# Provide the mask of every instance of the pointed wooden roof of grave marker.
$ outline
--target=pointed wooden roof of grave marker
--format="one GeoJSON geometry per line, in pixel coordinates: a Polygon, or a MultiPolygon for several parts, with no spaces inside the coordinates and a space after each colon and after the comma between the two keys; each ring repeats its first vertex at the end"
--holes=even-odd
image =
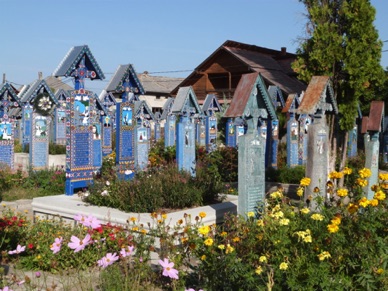
{"type": "Polygon", "coordinates": [[[282,110],[282,113],[289,113],[287,112],[295,113],[296,109],[298,108],[299,104],[300,103],[298,94],[294,93],[296,94],[289,94],[287,98],[286,102],[282,110]]]}
{"type": "Polygon", "coordinates": [[[300,104],[297,110],[297,114],[314,114],[321,110],[324,112],[334,112],[334,114],[338,114],[338,109],[336,100],[335,100],[333,88],[329,76],[313,76],[304,94],[300,104]]]}
{"type": "Polygon", "coordinates": [[[206,97],[204,102],[202,106],[202,110],[205,115],[210,116],[209,111],[220,112],[222,112],[222,108],[220,104],[216,95],[214,94],[208,94],[206,97]]]}
{"type": "Polygon", "coordinates": [[[192,87],[188,86],[189,87],[180,87],[172,107],[171,112],[174,114],[182,115],[183,114],[186,107],[189,107],[194,108],[195,112],[190,112],[193,114],[202,114],[202,111],[198,103],[198,101],[194,91],[192,87]]]}
{"type": "MultiPolygon", "coordinates": [[[[0,106],[3,107],[3,111],[5,106],[6,108],[7,106],[7,112],[6,112],[8,116],[16,116],[20,111],[22,104],[13,87],[13,86],[6,82],[7,83],[3,83],[0,87],[0,106]],[[10,102],[14,104],[7,104],[3,102],[10,102]]],[[[3,114],[5,113],[4,111],[3,114]]]]}
{"type": "Polygon", "coordinates": [[[151,109],[145,100],[141,100],[139,101],[135,101],[134,104],[135,104],[134,109],[136,117],[141,114],[143,114],[145,118],[145,119],[155,121],[155,117],[151,109]],[[143,112],[140,111],[143,110],[143,112]]]}
{"type": "Polygon", "coordinates": [[[39,79],[38,79],[31,84],[26,91],[23,92],[22,96],[20,96],[22,104],[23,103],[24,104],[28,103],[32,104],[37,95],[41,93],[47,93],[49,96],[52,102],[54,102],[57,106],[58,102],[54,94],[50,88],[47,84],[45,80],[39,79]]]}
{"type": "Polygon", "coordinates": [[[105,77],[101,69],[93,55],[87,45],[77,46],[72,47],[54,72],[52,76],[59,77],[63,76],[66,77],[71,77],[73,72],[77,69],[84,56],[85,58],[85,66],[88,70],[96,72],[94,73],[96,74],[90,77],[91,80],[95,80],[100,79],[100,80],[105,79],[105,77]]]}
{"type": "Polygon", "coordinates": [[[133,67],[130,63],[126,65],[119,65],[116,71],[112,77],[105,90],[108,92],[116,92],[121,93],[125,92],[125,88],[126,78],[129,82],[129,87],[133,88],[132,92],[138,95],[144,95],[145,91],[133,67]]]}
{"type": "Polygon", "coordinates": [[[370,131],[381,132],[384,127],[384,101],[372,101],[370,106],[370,110],[369,117],[367,123],[367,131],[370,131]]]}
{"type": "Polygon", "coordinates": [[[170,113],[171,115],[171,110],[174,102],[174,98],[170,97],[169,96],[163,106],[162,111],[161,118],[159,119],[163,120],[167,119],[167,117],[170,113]]]}
{"type": "Polygon", "coordinates": [[[270,96],[266,88],[264,81],[259,73],[251,73],[242,75],[230,104],[223,117],[231,118],[235,117],[239,117],[243,116],[246,110],[249,109],[248,106],[256,107],[259,111],[259,117],[267,118],[269,114],[269,117],[273,120],[278,120],[276,112],[271,100],[270,96]]]}
{"type": "Polygon", "coordinates": [[[109,116],[109,113],[107,107],[105,106],[104,105],[98,97],[97,94],[94,94],[96,101],[96,106],[97,110],[103,111],[104,114],[100,114],[100,115],[109,116]]]}
{"type": "Polygon", "coordinates": [[[284,108],[285,104],[284,97],[283,99],[283,94],[281,90],[278,86],[270,85],[268,88],[268,92],[270,96],[275,109],[279,107],[282,108],[284,108]]]}
{"type": "Polygon", "coordinates": [[[55,96],[58,102],[65,102],[67,98],[71,96],[70,92],[66,90],[62,89],[59,89],[55,94],[55,96]]]}

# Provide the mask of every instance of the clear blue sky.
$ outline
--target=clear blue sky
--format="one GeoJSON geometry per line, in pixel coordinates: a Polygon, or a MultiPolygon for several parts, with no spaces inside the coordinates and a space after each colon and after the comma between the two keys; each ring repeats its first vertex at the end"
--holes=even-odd
{"type": "MultiPolygon", "coordinates": [[[[304,6],[295,0],[140,0],[0,0],[0,26],[1,30],[0,53],[0,74],[6,73],[6,80],[19,84],[26,84],[36,80],[40,70],[44,77],[52,74],[71,47],[87,44],[107,78],[102,81],[88,82],[86,87],[98,94],[107,84],[119,64],[132,64],[138,74],[146,70],[154,75],[176,77],[185,77],[225,41],[230,40],[275,49],[285,46],[289,52],[295,52],[298,45],[298,38],[304,36],[304,6]]],[[[379,32],[381,41],[388,40],[388,0],[371,0],[377,11],[375,25],[379,32]]],[[[388,52],[382,52],[382,66],[388,67],[388,52]]],[[[383,48],[388,50],[388,41],[383,48]]]]}

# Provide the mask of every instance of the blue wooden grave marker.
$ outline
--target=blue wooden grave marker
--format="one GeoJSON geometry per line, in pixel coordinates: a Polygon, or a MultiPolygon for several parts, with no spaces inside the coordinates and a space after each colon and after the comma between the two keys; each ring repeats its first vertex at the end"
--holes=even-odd
{"type": "Polygon", "coordinates": [[[206,146],[206,129],[205,122],[206,122],[204,114],[194,118],[196,127],[195,125],[196,131],[195,129],[196,137],[196,142],[197,142],[199,146],[206,146]]]}
{"type": "Polygon", "coordinates": [[[151,121],[154,121],[155,119],[152,111],[145,101],[135,101],[135,118],[136,122],[135,147],[135,169],[143,170],[147,168],[148,164],[149,151],[150,147],[151,133],[150,127],[151,121]]]}
{"type": "Polygon", "coordinates": [[[215,94],[208,94],[205,99],[202,109],[205,115],[205,120],[206,130],[205,128],[206,136],[206,145],[207,151],[211,151],[215,149],[217,144],[218,126],[218,122],[217,118],[216,113],[222,113],[222,108],[215,94]]]}
{"type": "Polygon", "coordinates": [[[154,115],[155,120],[154,125],[154,137],[155,141],[157,141],[161,139],[161,114],[160,112],[156,112],[154,115]]]}
{"type": "Polygon", "coordinates": [[[17,123],[16,118],[10,115],[10,111],[14,111],[14,109],[21,109],[21,103],[12,86],[8,83],[3,83],[0,87],[0,164],[4,164],[13,169],[14,167],[14,143],[15,137],[14,128],[17,123]]]}
{"type": "MultiPolygon", "coordinates": [[[[278,157],[279,135],[279,119],[272,120],[272,118],[269,124],[270,129],[268,133],[268,142],[267,144],[269,149],[268,154],[268,165],[276,169],[278,166],[277,155],[278,157]]],[[[273,106],[276,113],[281,114],[282,109],[284,108],[285,104],[282,92],[278,86],[272,86],[272,85],[268,87],[268,93],[272,102],[273,106]]]]}
{"type": "Polygon", "coordinates": [[[104,75],[87,45],[81,46],[72,47],[58,67],[55,71],[53,75],[57,77],[73,77],[75,80],[75,90],[70,91],[70,96],[66,101],[66,184],[65,189],[66,195],[73,195],[74,191],[81,188],[86,188],[89,184],[93,183],[93,174],[100,169],[93,165],[97,165],[97,159],[94,155],[94,143],[93,139],[94,131],[99,129],[94,127],[97,112],[96,97],[92,91],[85,90],[85,79],[88,78],[92,80],[105,79],[104,75]]]}
{"type": "Polygon", "coordinates": [[[66,143],[66,100],[70,97],[70,93],[69,92],[62,89],[60,89],[55,95],[56,98],[58,102],[58,106],[55,109],[54,119],[54,123],[53,130],[54,128],[53,137],[53,142],[57,144],[60,144],[65,145],[66,143]]]}
{"type": "Polygon", "coordinates": [[[116,162],[118,169],[118,177],[123,180],[128,180],[133,178],[135,174],[135,148],[134,141],[135,117],[135,113],[134,103],[128,102],[117,103],[116,130],[116,162]]]}
{"type": "Polygon", "coordinates": [[[361,110],[359,105],[357,111],[358,115],[357,116],[354,124],[353,129],[350,130],[348,134],[348,146],[347,150],[348,156],[349,158],[358,156],[357,155],[358,149],[358,137],[359,131],[358,129],[362,119],[362,115],[361,110]]]}
{"type": "Polygon", "coordinates": [[[363,131],[365,143],[365,168],[371,169],[371,176],[367,178],[368,183],[363,190],[364,196],[366,196],[368,200],[372,200],[374,197],[375,191],[371,190],[373,185],[378,185],[379,165],[380,141],[380,132],[385,128],[384,123],[385,110],[384,101],[372,101],[370,107],[369,117],[365,119],[365,123],[363,120],[363,131]]]}
{"type": "Polygon", "coordinates": [[[169,97],[163,107],[163,110],[161,118],[163,120],[165,120],[164,133],[165,148],[166,147],[175,146],[176,140],[176,117],[172,112],[172,108],[174,103],[174,99],[169,97]]]}
{"type": "Polygon", "coordinates": [[[179,89],[172,108],[172,114],[180,115],[177,127],[177,132],[176,157],[179,170],[183,170],[189,172],[192,176],[196,175],[195,146],[195,125],[193,120],[196,114],[203,114],[200,108],[195,94],[191,86],[189,87],[180,87],[179,89]]]}
{"type": "MultiPolygon", "coordinates": [[[[328,177],[328,160],[329,138],[329,129],[326,122],[326,115],[330,113],[334,114],[338,114],[338,110],[330,77],[326,76],[313,76],[304,94],[296,113],[300,115],[309,115],[313,117],[312,122],[308,127],[308,157],[306,165],[306,177],[310,177],[311,181],[304,194],[304,200],[307,200],[310,195],[314,197],[318,194],[324,201],[327,199],[326,192],[326,184],[328,177]],[[319,188],[319,192],[314,191],[315,186],[319,188]]],[[[315,198],[309,203],[312,209],[316,210],[318,205],[315,198]]]]}
{"type": "Polygon", "coordinates": [[[293,168],[291,167],[296,167],[299,163],[298,155],[299,147],[299,125],[296,114],[296,110],[299,105],[299,101],[298,94],[290,94],[287,99],[284,107],[283,108],[282,112],[287,114],[287,126],[286,141],[287,149],[286,147],[287,157],[287,166],[293,168]]]}
{"type": "Polygon", "coordinates": [[[267,107],[264,103],[262,98],[266,91],[262,91],[264,82],[259,73],[243,74],[237,86],[232,100],[230,105],[223,116],[229,118],[243,117],[247,125],[247,130],[246,134],[240,136],[238,143],[239,147],[238,158],[238,191],[239,195],[238,200],[238,215],[245,216],[250,212],[256,213],[256,216],[260,216],[264,210],[265,200],[265,140],[258,130],[258,121],[267,119],[270,114],[267,107]]]}

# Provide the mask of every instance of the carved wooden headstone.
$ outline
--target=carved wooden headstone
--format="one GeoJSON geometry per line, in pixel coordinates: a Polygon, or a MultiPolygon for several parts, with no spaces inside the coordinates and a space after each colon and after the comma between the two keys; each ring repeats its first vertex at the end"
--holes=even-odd
{"type": "Polygon", "coordinates": [[[0,87],[0,164],[4,164],[13,169],[14,167],[14,146],[15,134],[14,129],[17,122],[15,118],[9,114],[14,109],[20,109],[21,105],[20,101],[15,92],[12,86],[8,83],[3,83],[0,87]]]}
{"type": "Polygon", "coordinates": [[[163,109],[161,117],[162,120],[165,120],[164,131],[164,139],[165,147],[175,146],[176,140],[176,117],[172,112],[172,108],[174,103],[174,99],[169,97],[165,103],[163,107],[163,109]]]}
{"type": "Polygon", "coordinates": [[[265,140],[258,130],[258,121],[267,119],[269,114],[267,106],[264,103],[264,99],[269,97],[263,79],[259,73],[251,73],[242,76],[236,89],[230,105],[223,116],[229,118],[243,117],[247,125],[247,132],[238,138],[239,149],[238,152],[238,190],[239,194],[238,203],[238,214],[244,216],[249,212],[255,212],[257,216],[264,210],[265,192],[265,140]]]}
{"type": "Polygon", "coordinates": [[[217,144],[218,126],[218,122],[217,118],[216,113],[222,113],[222,108],[217,98],[214,94],[208,94],[205,99],[202,109],[205,115],[206,135],[206,145],[207,151],[211,151],[215,149],[217,144]]]}
{"type": "Polygon", "coordinates": [[[135,168],[141,170],[146,169],[148,165],[148,161],[150,146],[151,136],[151,132],[150,128],[151,122],[155,120],[154,116],[151,109],[144,100],[142,101],[135,101],[135,118],[136,122],[135,147],[135,168]]]}
{"type": "Polygon", "coordinates": [[[368,185],[364,187],[364,192],[368,200],[372,200],[374,196],[374,192],[370,187],[378,183],[379,165],[380,139],[380,133],[384,127],[383,120],[384,122],[384,101],[372,101],[371,103],[369,117],[367,120],[365,136],[365,168],[371,169],[371,176],[367,178],[368,182],[368,185]]]}
{"type": "Polygon", "coordinates": [[[155,119],[154,126],[154,137],[155,141],[157,141],[161,139],[161,114],[160,112],[156,112],[154,115],[155,119]]]}
{"type": "Polygon", "coordinates": [[[92,80],[105,79],[104,75],[87,45],[71,48],[56,70],[53,75],[57,77],[70,77],[74,78],[75,84],[75,90],[70,91],[70,96],[66,101],[66,184],[65,189],[66,195],[72,195],[78,189],[86,188],[89,184],[93,183],[93,174],[99,170],[98,164],[99,158],[95,156],[94,145],[94,140],[101,132],[96,124],[97,113],[96,96],[92,91],[85,90],[85,79],[88,78],[92,80]]]}
{"type": "Polygon", "coordinates": [[[171,110],[173,114],[179,116],[177,131],[176,157],[179,169],[189,172],[192,176],[196,175],[195,146],[195,124],[193,120],[196,114],[201,114],[202,112],[200,108],[195,94],[192,87],[180,87],[171,110]]]}
{"type": "Polygon", "coordinates": [[[62,89],[60,89],[55,95],[56,98],[58,102],[58,106],[56,107],[54,116],[55,120],[53,128],[54,129],[53,138],[54,143],[59,144],[65,145],[66,143],[66,101],[69,96],[70,98],[70,94],[69,92],[62,89]]]}
{"type": "Polygon", "coordinates": [[[286,101],[285,107],[283,108],[282,112],[287,114],[288,118],[287,123],[286,144],[287,148],[287,167],[294,167],[298,165],[298,137],[299,127],[296,115],[296,110],[299,104],[298,94],[290,94],[286,101]]]}
{"type": "Polygon", "coordinates": [[[311,80],[308,86],[301,102],[297,110],[300,115],[305,114],[313,116],[312,122],[308,129],[308,157],[306,165],[306,176],[310,178],[311,182],[304,194],[305,200],[311,200],[310,204],[312,209],[317,209],[316,195],[320,196],[322,201],[326,201],[326,184],[328,177],[329,140],[329,129],[326,122],[326,113],[338,114],[337,105],[334,96],[332,85],[328,76],[314,76],[311,80]],[[314,189],[319,189],[319,191],[314,191],[314,189]],[[313,199],[309,199],[311,195],[313,199]]]}
{"type": "Polygon", "coordinates": [[[104,89],[98,98],[107,111],[107,115],[103,116],[102,129],[102,152],[104,157],[112,153],[113,149],[112,148],[112,138],[116,125],[115,121],[116,119],[115,117],[117,104],[116,100],[112,93],[107,93],[104,89]]]}
{"type": "Polygon", "coordinates": [[[202,113],[201,115],[196,118],[195,117],[196,131],[196,142],[197,142],[199,146],[206,146],[206,130],[205,121],[205,117],[202,113]]]}

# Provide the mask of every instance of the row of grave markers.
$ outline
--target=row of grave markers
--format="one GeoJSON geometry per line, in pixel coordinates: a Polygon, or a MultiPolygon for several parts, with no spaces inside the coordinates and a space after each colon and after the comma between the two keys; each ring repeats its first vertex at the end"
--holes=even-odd
{"type": "MultiPolygon", "coordinates": [[[[30,144],[30,164],[33,170],[48,167],[48,144],[50,140],[50,123],[55,122],[53,134],[58,143],[66,143],[66,194],[72,195],[76,189],[87,187],[93,180],[93,175],[102,166],[102,156],[110,153],[112,149],[112,131],[116,130],[116,138],[118,174],[121,179],[131,179],[136,171],[147,167],[151,133],[150,122],[156,120],[146,102],[137,99],[144,91],[131,65],[120,66],[110,82],[104,95],[99,97],[92,92],[85,89],[85,78],[103,79],[104,75],[87,46],[72,47],[54,73],[56,77],[74,77],[76,89],[69,92],[61,91],[54,95],[43,79],[39,79],[17,96],[9,83],[3,84],[0,90],[1,103],[0,120],[0,159],[13,168],[13,154],[14,127],[21,132],[23,146],[30,144]],[[22,112],[22,125],[16,128],[16,117],[22,112]],[[120,94],[123,102],[116,102],[115,94],[120,94]],[[55,120],[51,120],[53,109],[55,120]],[[110,111],[117,112],[114,117],[110,111]]],[[[264,201],[264,169],[268,166],[277,167],[277,150],[279,142],[279,123],[276,112],[288,113],[287,130],[287,162],[289,166],[306,164],[306,175],[312,179],[311,185],[324,189],[327,176],[328,131],[325,119],[327,113],[338,114],[329,77],[313,77],[305,93],[300,96],[292,93],[285,102],[277,86],[266,87],[259,73],[243,75],[237,88],[232,102],[223,116],[227,118],[226,131],[226,146],[239,146],[239,177],[243,179],[239,185],[239,192],[242,200],[239,204],[239,213],[245,213],[252,210],[261,211],[256,206],[264,201]],[[248,95],[244,89],[248,86],[251,90],[248,95]]],[[[181,87],[175,99],[168,100],[160,118],[165,118],[165,146],[176,145],[178,167],[195,175],[195,144],[206,145],[209,152],[215,147],[217,136],[217,119],[215,113],[222,111],[215,95],[208,95],[201,109],[192,87],[181,87]]],[[[365,140],[367,155],[367,164],[376,169],[379,147],[376,143],[382,127],[367,125],[364,134],[370,138],[365,140]]],[[[349,155],[354,155],[357,143],[357,128],[350,133],[349,155]]],[[[160,134],[160,123],[155,122],[155,138],[160,134]]],[[[374,121],[374,113],[369,123],[374,121]]]]}

